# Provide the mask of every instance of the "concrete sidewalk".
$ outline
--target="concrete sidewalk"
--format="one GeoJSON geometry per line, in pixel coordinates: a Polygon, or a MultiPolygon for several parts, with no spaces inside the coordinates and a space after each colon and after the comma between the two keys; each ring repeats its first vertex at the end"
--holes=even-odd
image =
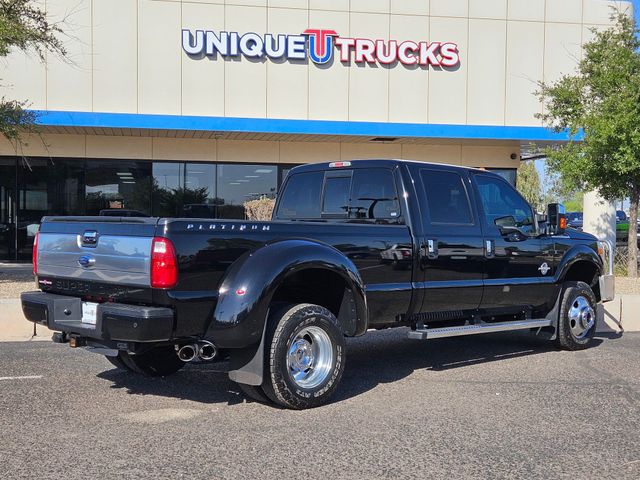
{"type": "MultiPolygon", "coordinates": [[[[614,333],[640,331],[640,295],[621,295],[617,296],[615,300],[606,304],[598,306],[598,332],[605,332],[614,333]]],[[[20,341],[49,340],[52,332],[44,326],[36,325],[34,337],[34,324],[25,320],[19,299],[0,299],[0,341],[20,341]]]]}
{"type": "Polygon", "coordinates": [[[21,308],[20,299],[0,299],[0,341],[22,341],[45,340],[50,340],[52,332],[47,328],[43,326],[33,324],[25,319],[21,308]]]}

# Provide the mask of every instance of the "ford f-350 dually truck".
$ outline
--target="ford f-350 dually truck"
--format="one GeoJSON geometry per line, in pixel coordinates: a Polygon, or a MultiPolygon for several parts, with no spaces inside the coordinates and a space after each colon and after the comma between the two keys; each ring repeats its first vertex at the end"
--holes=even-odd
{"type": "Polygon", "coordinates": [[[103,354],[117,367],[152,376],[165,376],[176,372],[189,361],[229,356],[229,377],[254,399],[300,410],[325,404],[339,385],[346,363],[345,337],[359,336],[374,328],[407,327],[409,338],[420,340],[489,332],[527,330],[556,342],[561,349],[586,349],[595,334],[597,303],[612,300],[614,293],[610,246],[590,235],[568,228],[561,204],[550,205],[546,216],[539,215],[505,179],[483,170],[397,160],[366,160],[307,165],[294,168],[286,178],[270,222],[190,218],[82,217],[44,217],[34,248],[34,270],[39,291],[21,294],[25,318],[54,330],[54,340],[103,354]]]}

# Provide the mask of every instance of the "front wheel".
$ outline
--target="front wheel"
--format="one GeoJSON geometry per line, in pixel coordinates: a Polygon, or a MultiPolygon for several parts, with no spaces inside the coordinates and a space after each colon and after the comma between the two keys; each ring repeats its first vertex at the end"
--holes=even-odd
{"type": "Polygon", "coordinates": [[[591,342],[595,334],[597,321],[596,310],[597,301],[593,292],[589,285],[583,282],[566,282],[563,286],[563,292],[558,326],[557,345],[566,350],[581,350],[587,348],[591,342]]]}
{"type": "Polygon", "coordinates": [[[317,407],[327,402],[337,388],[345,368],[345,339],[338,327],[336,317],[324,307],[310,304],[299,304],[281,310],[271,318],[265,345],[267,346],[265,372],[262,390],[272,401],[284,407],[294,409],[303,409],[317,407]]]}

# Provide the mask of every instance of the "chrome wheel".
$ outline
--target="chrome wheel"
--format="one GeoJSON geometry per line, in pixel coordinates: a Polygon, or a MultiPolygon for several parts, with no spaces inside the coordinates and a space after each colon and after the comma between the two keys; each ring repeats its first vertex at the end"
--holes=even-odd
{"type": "Polygon", "coordinates": [[[302,329],[296,334],[289,347],[287,355],[287,367],[291,380],[298,386],[305,389],[312,389],[323,383],[331,372],[334,359],[333,346],[329,335],[321,328],[314,326],[310,326],[302,329]]]}
{"type": "Polygon", "coordinates": [[[594,310],[589,301],[586,297],[580,295],[575,298],[568,312],[568,316],[571,330],[574,336],[578,339],[584,338],[595,324],[596,320],[596,315],[594,310]]]}

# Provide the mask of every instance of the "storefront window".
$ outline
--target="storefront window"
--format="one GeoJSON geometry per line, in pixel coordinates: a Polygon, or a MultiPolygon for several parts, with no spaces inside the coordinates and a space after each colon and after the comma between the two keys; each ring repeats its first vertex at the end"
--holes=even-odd
{"type": "Polygon", "coordinates": [[[206,164],[191,163],[186,165],[185,179],[183,193],[183,203],[181,213],[181,217],[192,218],[216,218],[217,214],[216,206],[222,203],[216,196],[215,188],[216,184],[216,165],[206,164]]]}
{"type": "Polygon", "coordinates": [[[221,204],[218,210],[218,217],[229,219],[245,219],[244,202],[265,197],[275,199],[278,177],[277,167],[272,165],[226,165],[219,164],[217,171],[217,191],[221,204]]]}
{"type": "Polygon", "coordinates": [[[118,213],[114,210],[127,210],[122,215],[131,216],[150,216],[151,198],[151,163],[116,160],[100,160],[96,161],[87,161],[86,174],[86,215],[108,215],[118,213]]]}
{"type": "Polygon", "coordinates": [[[152,215],[160,217],[178,217],[182,208],[182,190],[184,183],[184,172],[185,166],[183,163],[153,162],[152,194],[153,202],[152,215]]]}

